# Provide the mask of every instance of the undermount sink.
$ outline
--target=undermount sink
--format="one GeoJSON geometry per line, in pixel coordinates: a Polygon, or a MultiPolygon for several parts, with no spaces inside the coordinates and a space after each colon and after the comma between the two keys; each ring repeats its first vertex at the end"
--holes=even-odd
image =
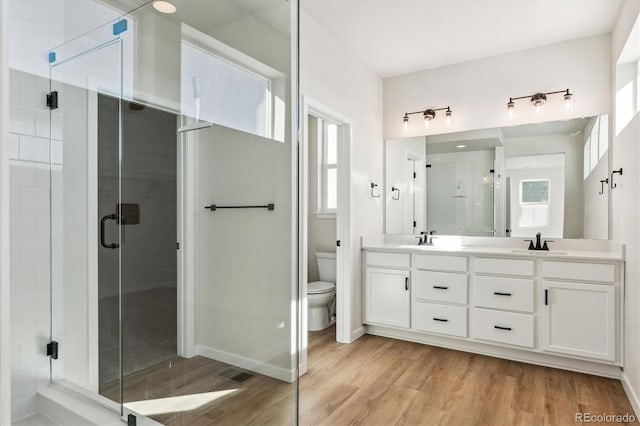
{"type": "Polygon", "coordinates": [[[566,252],[554,250],[547,250],[549,251],[541,250],[535,250],[517,249],[513,249],[515,250],[511,250],[511,253],[519,254],[538,255],[568,255],[568,253],[566,252]]]}

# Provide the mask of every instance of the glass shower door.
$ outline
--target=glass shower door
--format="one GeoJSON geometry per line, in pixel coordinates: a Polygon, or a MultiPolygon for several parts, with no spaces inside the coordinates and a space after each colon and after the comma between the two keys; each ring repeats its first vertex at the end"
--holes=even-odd
{"type": "MultiPolygon", "coordinates": [[[[58,343],[58,355],[51,360],[51,379],[89,396],[97,396],[106,381],[120,386],[120,347],[121,325],[119,309],[121,248],[123,240],[122,227],[120,163],[121,147],[120,115],[123,83],[123,40],[120,34],[126,27],[125,21],[117,20],[85,34],[51,50],[49,55],[50,69],[50,83],[49,106],[50,110],[51,240],[51,340],[58,343]],[[111,119],[99,116],[104,99],[110,99],[111,119]]],[[[116,404],[105,404],[120,411],[121,391],[109,396],[116,404]]]]}

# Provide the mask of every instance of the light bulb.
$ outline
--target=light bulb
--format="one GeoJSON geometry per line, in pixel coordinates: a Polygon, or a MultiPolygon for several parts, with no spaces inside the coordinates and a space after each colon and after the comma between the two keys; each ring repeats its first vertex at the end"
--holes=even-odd
{"type": "Polygon", "coordinates": [[[537,105],[535,106],[536,110],[536,113],[540,113],[542,109],[542,105],[537,105]]]}
{"type": "Polygon", "coordinates": [[[425,126],[425,128],[429,129],[430,127],[430,119],[425,118],[424,122],[425,126]]]}
{"type": "Polygon", "coordinates": [[[567,89],[567,93],[563,96],[565,108],[566,110],[571,111],[573,110],[573,96],[567,89]]]}
{"type": "Polygon", "coordinates": [[[445,118],[446,126],[449,127],[451,126],[452,116],[452,112],[449,108],[448,107],[445,113],[445,118]]]}
{"type": "Polygon", "coordinates": [[[514,119],[513,118],[515,114],[515,104],[510,98],[510,100],[507,105],[508,111],[508,115],[510,119],[514,119]]]}
{"type": "Polygon", "coordinates": [[[408,129],[409,119],[408,115],[406,112],[403,118],[403,127],[405,131],[408,129]]]}

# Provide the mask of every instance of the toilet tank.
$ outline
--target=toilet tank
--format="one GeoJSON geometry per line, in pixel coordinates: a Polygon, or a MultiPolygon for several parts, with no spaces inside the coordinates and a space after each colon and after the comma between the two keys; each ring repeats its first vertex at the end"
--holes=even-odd
{"type": "Polygon", "coordinates": [[[336,253],[326,252],[316,252],[315,254],[319,270],[319,277],[321,281],[336,283],[336,253]]]}

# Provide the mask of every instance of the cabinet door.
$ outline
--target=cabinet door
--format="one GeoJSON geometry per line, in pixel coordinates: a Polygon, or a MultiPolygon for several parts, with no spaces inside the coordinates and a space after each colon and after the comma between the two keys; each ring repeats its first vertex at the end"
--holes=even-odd
{"type": "Polygon", "coordinates": [[[569,283],[550,281],[545,281],[543,286],[544,290],[543,321],[543,350],[611,361],[615,361],[616,355],[616,287],[609,285],[569,283]]]}
{"type": "Polygon", "coordinates": [[[400,327],[409,328],[410,310],[410,293],[409,270],[398,270],[367,267],[366,272],[365,299],[365,322],[400,327]]]}

